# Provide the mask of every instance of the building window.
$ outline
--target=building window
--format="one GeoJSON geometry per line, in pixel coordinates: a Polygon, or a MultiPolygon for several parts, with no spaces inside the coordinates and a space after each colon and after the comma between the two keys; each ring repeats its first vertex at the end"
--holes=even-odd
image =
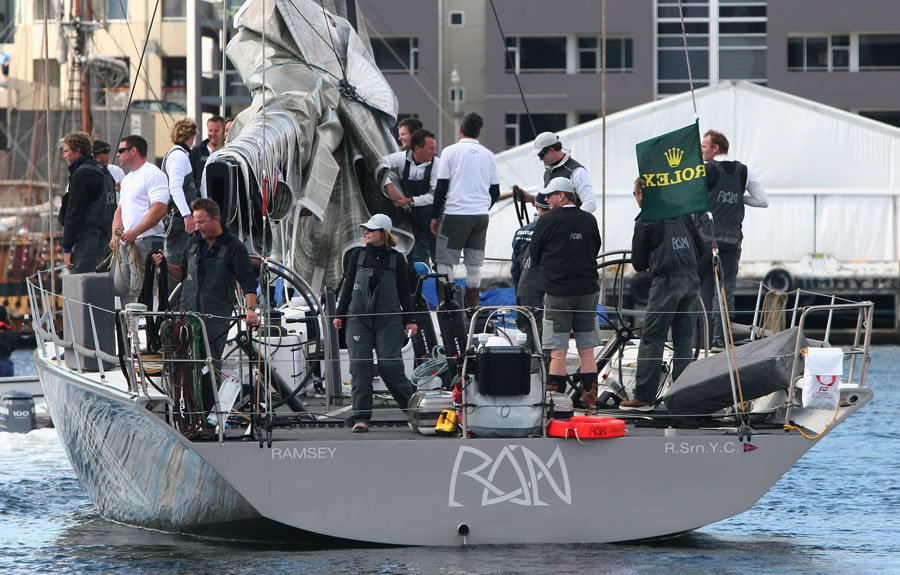
{"type": "Polygon", "coordinates": [[[812,36],[788,37],[788,70],[793,71],[835,71],[848,70],[850,65],[850,35],[833,35],[831,36],[812,36]]]}
{"type": "Polygon", "coordinates": [[[54,58],[49,59],[33,59],[33,74],[34,82],[42,84],[44,83],[47,71],[49,74],[49,86],[60,86],[60,67],[58,61],[54,58]],[[45,66],[49,66],[49,70],[45,71],[45,66]]]}
{"type": "Polygon", "coordinates": [[[576,120],[577,124],[581,124],[597,119],[599,116],[599,114],[595,112],[578,112],[576,115],[576,120]]]}
{"type": "Polygon", "coordinates": [[[632,42],[632,38],[607,38],[605,45],[607,50],[606,65],[608,70],[630,71],[633,69],[632,42]]]}
{"type": "Polygon", "coordinates": [[[514,69],[517,73],[551,73],[566,72],[566,37],[562,36],[554,37],[507,37],[507,45],[509,52],[509,57],[506,61],[506,71],[511,73],[514,69]]]}
{"type": "Polygon", "coordinates": [[[181,19],[186,18],[186,4],[185,0],[163,0],[163,19],[181,19]]]}
{"type": "Polygon", "coordinates": [[[0,44],[5,43],[14,43],[15,26],[13,25],[16,21],[16,4],[17,0],[0,0],[0,44]]]}
{"type": "Polygon", "coordinates": [[[507,113],[505,125],[506,133],[506,147],[512,147],[529,142],[534,140],[535,132],[539,133],[547,131],[557,132],[567,128],[566,113],[531,113],[531,120],[534,124],[534,131],[532,131],[528,115],[523,113],[507,113]]]}
{"type": "MultiPolygon", "coordinates": [[[[633,71],[633,42],[631,38],[607,38],[606,42],[607,58],[606,65],[608,71],[633,71]]],[[[578,73],[596,73],[601,70],[602,60],[602,54],[599,48],[599,37],[589,36],[591,37],[578,37],[576,42],[578,59],[578,73]]]]}
{"type": "Polygon", "coordinates": [[[370,39],[376,64],[382,72],[393,73],[405,72],[414,73],[418,70],[418,37],[372,37],[370,39]]]}
{"type": "Polygon", "coordinates": [[[186,69],[186,57],[173,57],[171,58],[163,58],[164,84],[164,89],[180,91],[186,90],[186,80],[187,76],[186,69]]]}
{"type": "Polygon", "coordinates": [[[900,34],[859,34],[859,70],[889,69],[900,70],[900,34]]]}
{"type": "MultiPolygon", "coordinates": [[[[660,18],[657,27],[657,92],[660,96],[678,93],[688,90],[690,86],[684,52],[681,25],[679,21],[665,22],[660,18]]],[[[710,76],[709,21],[701,22],[685,22],[685,29],[688,35],[687,51],[691,64],[691,74],[696,88],[708,85],[710,76]]]]}
{"type": "Polygon", "coordinates": [[[450,27],[461,27],[465,25],[465,15],[464,11],[450,11],[448,15],[448,22],[450,27]]]}
{"type": "Polygon", "coordinates": [[[719,7],[718,31],[719,35],[718,66],[718,79],[746,80],[761,83],[766,82],[767,2],[744,2],[740,5],[723,5],[719,7]]]}
{"type": "Polygon", "coordinates": [[[695,88],[713,84],[725,79],[739,79],[766,84],[767,0],[697,0],[683,4],[684,27],[688,37],[683,40],[678,0],[657,0],[657,95],[662,96],[683,92],[690,88],[684,53],[685,40],[695,88]]]}
{"type": "MultiPolygon", "coordinates": [[[[45,19],[44,12],[44,0],[34,0],[33,7],[34,20],[41,20],[41,21],[45,19]]],[[[52,3],[48,3],[49,8],[50,12],[49,20],[56,20],[55,13],[52,3]]]]}
{"type": "Polygon", "coordinates": [[[128,0],[107,0],[107,20],[123,20],[127,19],[128,11],[128,0]]]}
{"type": "Polygon", "coordinates": [[[456,88],[452,87],[449,90],[449,100],[451,103],[457,101],[457,93],[458,95],[458,101],[461,103],[465,102],[465,87],[460,86],[456,88]]]}

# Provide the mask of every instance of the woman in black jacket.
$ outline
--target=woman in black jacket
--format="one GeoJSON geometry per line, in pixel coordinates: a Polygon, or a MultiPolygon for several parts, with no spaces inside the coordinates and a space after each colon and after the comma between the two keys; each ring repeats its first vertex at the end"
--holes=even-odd
{"type": "Polygon", "coordinates": [[[376,214],[364,224],[365,244],[348,252],[344,260],[344,279],[333,324],[338,329],[342,329],[346,318],[345,335],[350,358],[354,433],[366,432],[372,415],[373,391],[372,382],[376,371],[372,353],[374,349],[378,356],[378,372],[400,408],[405,410],[415,389],[406,376],[401,351],[407,337],[411,337],[417,332],[408,282],[407,265],[404,256],[393,248],[397,241],[391,233],[392,223],[389,217],[383,214],[376,214]]]}

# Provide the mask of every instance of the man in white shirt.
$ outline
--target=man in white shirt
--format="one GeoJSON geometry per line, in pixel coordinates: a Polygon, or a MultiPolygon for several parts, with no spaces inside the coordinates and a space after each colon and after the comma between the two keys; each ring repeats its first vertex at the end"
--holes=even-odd
{"type": "MultiPolygon", "coordinates": [[[[542,161],[546,168],[543,177],[544,188],[555,177],[565,177],[573,182],[577,197],[576,205],[589,213],[594,213],[596,206],[596,200],[591,181],[585,168],[571,157],[570,152],[563,148],[562,142],[557,135],[551,132],[543,132],[536,137],[533,143],[534,154],[542,161]]],[[[534,196],[522,190],[518,186],[514,186],[514,192],[522,194],[528,202],[533,202],[534,196]]]]}
{"type": "Polygon", "coordinates": [[[143,268],[147,255],[164,247],[164,230],[162,219],[166,212],[169,199],[168,181],[165,174],[152,163],[146,160],[148,145],[145,139],[136,135],[130,135],[121,140],[117,152],[120,165],[129,170],[121,185],[121,200],[114,216],[110,248],[116,251],[113,273],[114,285],[123,307],[137,300],[143,281],[143,268]]]}
{"type": "Polygon", "coordinates": [[[119,198],[121,182],[125,175],[124,171],[119,166],[109,163],[111,148],[110,144],[100,140],[93,140],[93,151],[92,155],[94,159],[102,164],[107,169],[114,179],[117,199],[117,204],[119,198]]]}
{"type": "Polygon", "coordinates": [[[428,130],[420,129],[411,136],[408,150],[394,153],[385,157],[384,162],[389,166],[399,183],[401,190],[400,197],[393,203],[397,206],[408,206],[410,210],[412,227],[416,244],[408,257],[410,262],[422,262],[429,266],[429,260],[434,258],[434,236],[431,231],[431,217],[438,172],[439,158],[436,154],[436,140],[434,134],[428,130]]]}
{"type": "Polygon", "coordinates": [[[712,347],[725,347],[724,331],[719,310],[720,305],[718,294],[713,297],[715,287],[711,254],[714,231],[719,253],[721,273],[727,307],[730,317],[734,312],[734,292],[741,251],[744,205],[763,208],[768,207],[768,200],[762,185],[754,171],[747,166],[728,157],[729,144],[727,139],[721,132],[710,130],[705,133],[701,142],[701,152],[705,162],[710,204],[713,221],[711,226],[708,216],[700,215],[697,226],[704,243],[704,252],[701,262],[701,296],[707,309],[711,310],[712,336],[712,347]]]}
{"type": "Polygon", "coordinates": [[[189,143],[193,141],[197,132],[196,122],[192,118],[184,117],[175,122],[170,132],[170,138],[173,145],[164,158],[162,164],[162,171],[167,175],[170,198],[168,205],[168,216],[169,220],[166,230],[166,242],[165,255],[168,260],[174,262],[180,261],[185,247],[188,243],[194,231],[194,223],[190,207],[191,202],[198,197],[189,156],[190,152],[189,143]]]}
{"type": "Polygon", "coordinates": [[[438,273],[447,274],[450,283],[454,282],[454,268],[463,252],[466,271],[466,283],[465,306],[470,308],[478,305],[483,261],[490,208],[499,196],[499,177],[493,153],[477,141],[484,121],[477,113],[470,113],[464,117],[460,129],[460,140],[443,151],[438,173],[432,213],[431,230],[436,236],[436,261],[438,273]]]}

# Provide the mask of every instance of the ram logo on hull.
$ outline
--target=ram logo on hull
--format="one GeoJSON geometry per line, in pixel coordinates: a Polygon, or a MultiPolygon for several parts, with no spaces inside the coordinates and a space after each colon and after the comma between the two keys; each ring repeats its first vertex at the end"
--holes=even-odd
{"type": "Polygon", "coordinates": [[[461,446],[457,453],[450,479],[448,507],[463,507],[467,504],[486,506],[508,503],[524,506],[545,506],[557,501],[572,505],[571,483],[564,458],[558,446],[546,462],[528,448],[518,445],[505,445],[495,457],[473,447],[461,446]]]}

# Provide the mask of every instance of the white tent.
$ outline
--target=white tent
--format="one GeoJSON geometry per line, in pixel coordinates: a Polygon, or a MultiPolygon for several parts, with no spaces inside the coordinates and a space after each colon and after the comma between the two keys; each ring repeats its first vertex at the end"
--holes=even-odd
{"type": "MultiPolygon", "coordinates": [[[[771,202],[767,209],[746,208],[742,262],[797,261],[809,253],[830,254],[839,260],[896,261],[900,252],[898,217],[900,197],[900,129],[742,80],[695,91],[701,134],[711,128],[723,132],[730,141],[729,155],[755,169],[771,202]]],[[[692,123],[694,114],[689,92],[609,115],[606,120],[606,139],[609,144],[606,161],[606,250],[629,249],[637,207],[630,192],[637,172],[634,144],[692,123]]],[[[602,227],[601,188],[602,133],[600,119],[559,132],[563,144],[589,172],[598,199],[597,220],[602,227]]],[[[496,155],[503,193],[516,184],[533,191],[542,184],[543,165],[532,153],[531,142],[496,155]]],[[[493,207],[487,242],[487,257],[509,258],[511,240],[518,224],[511,200],[504,200],[493,207]]]]}

